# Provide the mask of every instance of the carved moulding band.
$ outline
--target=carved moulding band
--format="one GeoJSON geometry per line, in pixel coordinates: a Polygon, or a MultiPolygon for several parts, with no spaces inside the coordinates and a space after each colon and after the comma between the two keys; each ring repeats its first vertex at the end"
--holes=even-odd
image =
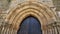
{"type": "Polygon", "coordinates": [[[17,5],[17,6],[10,10],[7,16],[5,21],[8,21],[10,25],[11,24],[12,24],[12,28],[13,28],[17,30],[18,30],[19,26],[24,18],[29,17],[27,16],[31,15],[35,17],[39,20],[41,24],[41,28],[44,29],[46,29],[46,26],[45,25],[49,24],[51,22],[54,22],[55,19],[56,21],[55,13],[47,6],[41,3],[37,2],[23,2],[25,3],[21,3],[17,5]],[[53,20],[53,21],[52,21],[52,20],[53,20]]]}

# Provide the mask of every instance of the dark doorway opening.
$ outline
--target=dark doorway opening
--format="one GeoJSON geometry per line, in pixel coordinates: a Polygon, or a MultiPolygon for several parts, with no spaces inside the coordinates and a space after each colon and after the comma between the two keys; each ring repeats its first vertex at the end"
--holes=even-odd
{"type": "Polygon", "coordinates": [[[19,29],[18,30],[17,34],[42,34],[41,25],[38,19],[32,16],[28,16],[30,17],[25,18],[22,22],[19,29]]]}

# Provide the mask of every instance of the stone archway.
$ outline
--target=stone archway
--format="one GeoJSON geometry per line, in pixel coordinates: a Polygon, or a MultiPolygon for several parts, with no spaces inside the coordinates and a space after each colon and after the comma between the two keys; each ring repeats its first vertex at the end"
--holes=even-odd
{"type": "Polygon", "coordinates": [[[18,30],[20,24],[23,19],[30,15],[34,16],[34,17],[38,18],[38,19],[41,23],[41,27],[43,31],[48,28],[45,26],[50,23],[52,23],[56,20],[55,13],[47,6],[39,2],[32,2],[28,1],[28,2],[21,3],[19,4],[14,8],[10,10],[6,18],[6,21],[10,23],[8,24],[12,24],[12,28],[16,30],[18,30]]]}

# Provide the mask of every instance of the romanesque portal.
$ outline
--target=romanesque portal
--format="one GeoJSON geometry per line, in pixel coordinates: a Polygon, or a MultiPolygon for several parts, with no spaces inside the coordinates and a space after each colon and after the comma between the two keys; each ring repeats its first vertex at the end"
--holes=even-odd
{"type": "MultiPolygon", "coordinates": [[[[31,15],[38,19],[40,22],[41,26],[42,34],[47,34],[46,30],[47,31],[48,28],[49,29],[47,26],[48,24],[53,23],[55,22],[56,18],[54,11],[53,11],[47,6],[40,2],[28,1],[27,2],[19,3],[16,7],[12,8],[11,7],[11,11],[10,9],[9,12],[7,16],[6,17],[5,22],[9,25],[2,28],[2,32],[1,33],[5,34],[3,33],[10,34],[17,34],[17,31],[20,29],[18,28],[22,28],[20,26],[23,20],[27,17],[31,15]],[[4,28],[5,29],[3,29],[3,28],[4,28]],[[4,33],[3,31],[4,30],[4,33]]],[[[50,30],[48,30],[48,31],[49,31],[50,30]]],[[[51,32],[52,32],[52,31],[51,30],[51,32]]]]}

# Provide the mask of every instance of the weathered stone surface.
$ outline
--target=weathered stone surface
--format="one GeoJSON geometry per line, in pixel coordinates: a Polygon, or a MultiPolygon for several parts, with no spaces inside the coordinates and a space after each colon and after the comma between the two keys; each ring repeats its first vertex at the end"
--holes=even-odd
{"type": "Polygon", "coordinates": [[[5,0],[0,0],[0,9],[4,10],[8,9],[9,1],[5,0]]]}
{"type": "Polygon", "coordinates": [[[54,6],[56,7],[56,11],[60,11],[60,0],[53,0],[54,6]]]}
{"type": "MultiPolygon", "coordinates": [[[[32,0],[30,0],[31,2],[29,2],[29,0],[11,0],[11,1],[9,0],[7,1],[7,0],[0,0],[0,34],[17,34],[17,30],[19,27],[20,24],[19,23],[21,23],[21,21],[30,14],[38,18],[39,20],[41,20],[42,30],[43,30],[43,34],[57,34],[57,33],[60,34],[60,22],[56,22],[56,24],[55,24],[55,21],[58,21],[56,20],[57,19],[57,16],[56,16],[57,15],[56,13],[55,10],[53,11],[53,10],[51,10],[51,8],[54,9],[55,7],[54,6],[56,6],[57,9],[60,10],[59,8],[60,6],[59,4],[60,4],[60,0],[57,1],[57,0],[54,0],[54,2],[52,2],[52,0],[36,0],[36,1],[34,0],[33,1],[35,1],[35,2],[32,2],[32,0]],[[29,8],[29,10],[24,10],[24,9],[29,8]],[[21,10],[23,10],[21,14],[21,10]],[[42,2],[42,3],[39,3],[39,2],[42,2]],[[55,4],[53,5],[53,3],[55,4]],[[25,12],[27,12],[26,14],[25,12]],[[36,12],[35,14],[34,12],[36,12]],[[17,14],[18,16],[16,16],[17,14]],[[10,2],[10,5],[9,5],[10,2]],[[39,6],[41,6],[39,7],[39,6]],[[35,10],[35,9],[37,9],[35,10]],[[37,14],[39,14],[37,15],[37,14]],[[19,19],[19,18],[21,18],[19,19]],[[58,2],[58,3],[57,3],[58,2]],[[29,8],[30,7],[30,8],[29,8]],[[24,11],[25,11],[25,12],[24,11]],[[24,13],[24,14],[23,14],[24,13]],[[19,15],[18,14],[19,14],[19,15]],[[27,14],[28,14],[28,15],[27,14]],[[21,15],[21,16],[20,15],[21,15]],[[16,16],[16,17],[15,17],[16,16]],[[57,31],[58,30],[58,31],[57,31]]],[[[59,19],[59,18],[58,19],[59,19]]]]}

